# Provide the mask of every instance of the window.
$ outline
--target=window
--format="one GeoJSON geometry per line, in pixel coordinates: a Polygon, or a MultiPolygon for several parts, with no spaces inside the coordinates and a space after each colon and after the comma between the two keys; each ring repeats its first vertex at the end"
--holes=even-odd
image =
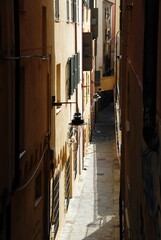
{"type": "Polygon", "coordinates": [[[73,15],[73,20],[76,24],[77,20],[77,0],[74,0],[74,4],[73,15]]]}
{"type": "Polygon", "coordinates": [[[69,97],[74,93],[74,89],[78,88],[77,87],[77,85],[80,81],[80,53],[75,54],[73,57],[71,57],[69,61],[70,61],[69,66],[70,64],[70,70],[69,85],[69,97]]]}
{"type": "Polygon", "coordinates": [[[68,59],[65,69],[65,77],[66,81],[65,92],[65,98],[67,102],[67,98],[68,99],[70,95],[69,94],[69,90],[70,76],[70,59],[68,59]]]}
{"type": "Polygon", "coordinates": [[[59,0],[55,0],[55,20],[59,20],[59,0]]]}
{"type": "Polygon", "coordinates": [[[92,69],[92,33],[88,32],[84,32],[86,33],[83,33],[83,71],[91,71],[92,69]]]}
{"type": "Polygon", "coordinates": [[[74,20],[74,0],[71,0],[71,22],[75,21],[74,20]]]}
{"type": "Polygon", "coordinates": [[[73,96],[74,90],[74,57],[71,57],[70,60],[70,72],[69,87],[69,98],[72,94],[73,96]]]}
{"type": "Polygon", "coordinates": [[[77,0],[77,23],[79,23],[79,0],[77,0]]]}
{"type": "Polygon", "coordinates": [[[67,17],[67,21],[68,23],[70,19],[69,14],[69,0],[66,0],[66,11],[67,17]]]}
{"type": "Polygon", "coordinates": [[[92,38],[95,39],[98,37],[98,8],[92,8],[91,11],[91,26],[92,38]]]}
{"type": "Polygon", "coordinates": [[[79,52],[77,53],[78,63],[77,61],[78,65],[78,80],[77,78],[78,85],[80,82],[80,53],[79,52]]]}
{"type": "Polygon", "coordinates": [[[95,86],[100,86],[100,71],[95,71],[95,86]]]}

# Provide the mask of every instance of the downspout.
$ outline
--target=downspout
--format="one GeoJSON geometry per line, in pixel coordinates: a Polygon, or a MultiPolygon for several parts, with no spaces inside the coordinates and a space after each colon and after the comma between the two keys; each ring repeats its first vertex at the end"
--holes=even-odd
{"type": "Polygon", "coordinates": [[[145,16],[144,39],[144,52],[143,75],[143,106],[144,110],[143,115],[143,136],[146,143],[149,151],[157,151],[158,143],[158,136],[156,130],[156,94],[157,72],[157,56],[158,34],[158,27],[159,5],[159,1],[157,0],[146,0],[145,3],[145,16]]]}
{"type": "MultiPolygon", "coordinates": [[[[15,64],[15,169],[14,176],[15,174],[14,183],[14,188],[18,187],[19,183],[19,130],[19,116],[20,112],[19,105],[19,94],[20,88],[19,90],[20,82],[20,59],[16,59],[15,64]]],[[[20,38],[19,19],[19,0],[14,0],[14,26],[15,44],[15,57],[19,57],[20,55],[20,38]]]]}

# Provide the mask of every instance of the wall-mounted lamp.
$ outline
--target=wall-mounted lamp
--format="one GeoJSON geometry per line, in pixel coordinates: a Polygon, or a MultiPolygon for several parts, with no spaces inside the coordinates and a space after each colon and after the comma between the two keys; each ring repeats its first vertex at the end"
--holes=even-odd
{"type": "Polygon", "coordinates": [[[93,96],[93,100],[96,102],[102,97],[97,93],[96,92],[93,96]]]}
{"type": "Polygon", "coordinates": [[[55,96],[52,96],[52,106],[62,106],[64,104],[76,104],[76,102],[55,102],[55,96]]]}
{"type": "Polygon", "coordinates": [[[87,124],[87,122],[86,124],[82,118],[81,113],[77,112],[74,114],[74,116],[72,120],[70,124],[69,122],[69,125],[78,126],[82,126],[87,124]]]}

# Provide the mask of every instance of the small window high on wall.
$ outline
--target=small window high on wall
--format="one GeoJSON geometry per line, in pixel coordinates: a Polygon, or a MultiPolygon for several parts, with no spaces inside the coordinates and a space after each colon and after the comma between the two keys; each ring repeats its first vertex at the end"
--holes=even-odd
{"type": "Polygon", "coordinates": [[[55,0],[55,20],[59,20],[59,0],[55,0]]]}
{"type": "Polygon", "coordinates": [[[66,0],[66,11],[67,17],[67,21],[68,23],[70,19],[69,10],[69,0],[66,0]]]}

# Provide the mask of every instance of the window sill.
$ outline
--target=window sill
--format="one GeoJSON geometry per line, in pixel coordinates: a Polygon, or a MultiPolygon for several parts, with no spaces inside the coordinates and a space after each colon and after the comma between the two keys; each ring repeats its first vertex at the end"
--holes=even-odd
{"type": "Polygon", "coordinates": [[[55,22],[58,23],[60,22],[60,19],[55,19],[55,22]]]}

